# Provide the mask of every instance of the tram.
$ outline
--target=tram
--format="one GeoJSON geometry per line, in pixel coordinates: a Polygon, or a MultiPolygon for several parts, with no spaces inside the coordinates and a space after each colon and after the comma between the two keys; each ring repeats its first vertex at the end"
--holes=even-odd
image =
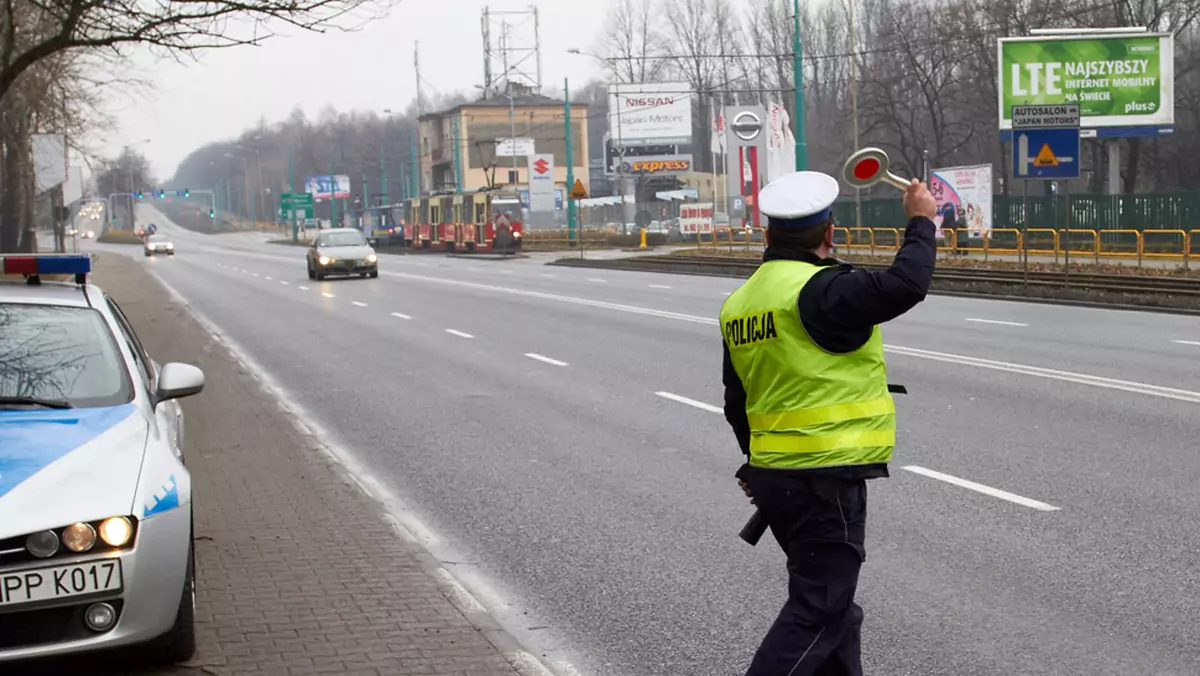
{"type": "Polygon", "coordinates": [[[523,234],[523,213],[519,194],[516,190],[496,189],[483,189],[473,192],[449,192],[411,199],[406,202],[404,237],[406,246],[451,252],[504,252],[520,250],[523,234]]]}

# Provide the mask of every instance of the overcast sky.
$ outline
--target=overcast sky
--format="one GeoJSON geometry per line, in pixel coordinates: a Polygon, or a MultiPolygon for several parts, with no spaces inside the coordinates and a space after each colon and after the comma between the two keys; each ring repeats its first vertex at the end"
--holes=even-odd
{"type": "Polygon", "coordinates": [[[120,129],[92,140],[91,145],[105,157],[119,154],[123,144],[151,139],[136,148],[151,160],[156,177],[169,178],[186,155],[207,142],[232,138],[264,117],[270,123],[284,119],[297,105],[313,120],[327,104],[341,111],[403,109],[415,95],[414,42],[419,40],[423,87],[445,93],[470,89],[483,81],[481,13],[486,4],[493,12],[538,6],[542,49],[542,79],[546,93],[559,96],[564,75],[581,85],[603,71],[596,59],[566,54],[570,47],[596,52],[611,0],[402,0],[383,18],[354,33],[310,34],[295,31],[266,40],[262,46],[215,50],[202,54],[200,62],[185,65],[139,57],[138,76],[155,81],[155,88],[139,98],[110,93],[120,129]]]}

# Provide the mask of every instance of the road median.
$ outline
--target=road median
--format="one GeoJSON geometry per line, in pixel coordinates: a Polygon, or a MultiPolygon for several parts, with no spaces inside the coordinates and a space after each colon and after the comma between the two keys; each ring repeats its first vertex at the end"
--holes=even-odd
{"type": "MultiPolygon", "coordinates": [[[[1200,275],[1192,271],[1175,271],[1160,269],[1145,269],[1144,274],[1124,273],[1088,266],[1054,269],[1040,263],[1031,263],[1028,272],[1008,264],[989,267],[969,266],[957,261],[945,264],[940,259],[930,293],[995,299],[1168,312],[1186,314],[1200,314],[1200,275]]],[[[762,254],[735,256],[689,255],[686,251],[672,254],[603,259],[562,257],[549,265],[614,269],[633,271],[745,278],[754,273],[762,254]]],[[[857,260],[850,256],[850,261],[862,268],[881,269],[890,261],[882,259],[857,260]]]]}
{"type": "Polygon", "coordinates": [[[397,529],[397,524],[311,436],[307,436],[249,370],[142,266],[120,254],[100,253],[94,263],[94,280],[119,302],[147,348],[159,362],[184,361],[204,369],[207,384],[201,394],[183,402],[186,418],[186,462],[193,473],[198,565],[197,613],[199,653],[185,668],[139,674],[207,673],[216,675],[341,673],[356,674],[516,676],[512,661],[528,658],[502,630],[472,609],[452,603],[436,561],[397,529]]]}

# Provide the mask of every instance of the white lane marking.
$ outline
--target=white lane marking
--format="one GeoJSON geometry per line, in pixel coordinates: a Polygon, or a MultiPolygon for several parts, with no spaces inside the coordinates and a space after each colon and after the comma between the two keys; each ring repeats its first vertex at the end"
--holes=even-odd
{"type": "Polygon", "coordinates": [[[542,273],[540,276],[544,278],[555,278],[556,276],[557,275],[546,273],[542,273]]]}
{"type": "Polygon", "coordinates": [[[1029,325],[1025,323],[1012,322],[1008,321],[984,319],[980,318],[966,318],[964,321],[980,323],[1001,325],[1023,327],[1028,327],[1029,325]]]}
{"type": "Polygon", "coordinates": [[[285,280],[282,280],[280,281],[281,285],[290,285],[290,283],[289,282],[285,280]]]}
{"type": "MultiPolygon", "coordinates": [[[[383,519],[391,524],[399,537],[423,546],[437,559],[443,561],[465,560],[466,556],[449,545],[415,515],[414,511],[377,480],[344,444],[316,421],[316,416],[300,405],[294,394],[284,388],[237,343],[221,334],[214,323],[188,303],[181,294],[155,273],[151,272],[179,304],[187,309],[200,324],[227,346],[233,358],[249,372],[254,374],[264,392],[287,406],[294,427],[301,433],[318,441],[319,450],[341,466],[358,484],[373,487],[369,494],[386,509],[383,519]]],[[[528,622],[536,623],[537,619],[511,601],[497,595],[487,581],[472,575],[463,587],[468,595],[496,617],[502,612],[517,612],[528,622]]],[[[515,663],[521,676],[555,676],[536,657],[524,651],[517,651],[514,655],[520,659],[515,663]]],[[[579,672],[568,663],[556,660],[557,672],[567,676],[579,676],[579,672]]],[[[435,569],[449,573],[443,566],[435,569]]],[[[463,579],[469,575],[469,571],[463,571],[463,579]]],[[[459,579],[450,573],[451,579],[459,579]]]]}
{"type": "Polygon", "coordinates": [[[269,276],[267,276],[266,278],[265,276],[265,281],[273,281],[273,278],[269,276]]]}
{"type": "Polygon", "coordinates": [[[539,361],[549,364],[562,367],[568,366],[568,363],[534,353],[525,353],[524,356],[539,361]]]}
{"type": "Polygon", "coordinates": [[[1200,341],[1179,340],[1175,340],[1172,342],[1179,344],[1195,346],[1200,346],[1200,341]]]}
{"type": "Polygon", "coordinates": [[[352,301],[352,304],[359,307],[367,307],[367,304],[363,302],[357,301],[352,301]]]}
{"type": "Polygon", "coordinates": [[[463,338],[470,339],[474,338],[474,336],[470,334],[453,329],[444,329],[447,333],[458,336],[463,338]]]}
{"type": "Polygon", "coordinates": [[[302,286],[298,286],[298,289],[306,291],[309,290],[309,287],[300,285],[302,286]]]}
{"type": "Polygon", "coordinates": [[[391,316],[406,320],[411,319],[411,317],[407,315],[397,312],[393,312],[392,311],[391,316]]]}
{"type": "Polygon", "coordinates": [[[502,274],[514,274],[514,271],[505,269],[505,270],[498,271],[502,274]]]}
{"type": "Polygon", "coordinates": [[[336,297],[332,294],[327,292],[322,292],[322,295],[327,298],[332,298],[336,297]]]}
{"type": "MultiPolygon", "coordinates": [[[[1200,392],[1177,389],[1019,364],[988,360],[974,357],[885,344],[886,350],[897,354],[969,366],[999,370],[1105,388],[1123,390],[1135,393],[1200,403],[1200,392]]],[[[693,315],[564,295],[450,279],[388,271],[383,271],[384,275],[452,286],[476,289],[617,311],[714,326],[720,324],[716,318],[693,315]]]]}
{"type": "Polygon", "coordinates": [[[661,289],[672,289],[672,287],[668,285],[654,284],[650,284],[649,286],[650,288],[661,289]]]}
{"type": "Polygon", "coordinates": [[[901,467],[902,469],[961,487],[976,491],[983,494],[1041,511],[1055,511],[1061,508],[1028,498],[1006,491],[918,466],[910,465],[901,467]]]}
{"type": "Polygon", "coordinates": [[[258,277],[260,276],[259,273],[251,273],[254,277],[258,277]]]}
{"type": "Polygon", "coordinates": [[[468,267],[467,270],[471,272],[480,272],[480,269],[475,267],[468,267]]]}
{"type": "Polygon", "coordinates": [[[885,344],[885,349],[898,354],[926,359],[1022,374],[1092,386],[1172,399],[1194,403],[1200,403],[1200,392],[1165,387],[1039,367],[991,360],[962,355],[950,354],[885,344]]]}
{"type": "Polygon", "coordinates": [[[723,409],[719,407],[682,396],[668,392],[660,392],[654,393],[658,396],[668,399],[710,412],[717,413],[723,413],[723,409]]]}
{"type": "Polygon", "coordinates": [[[606,283],[608,282],[604,279],[598,278],[588,278],[588,281],[596,283],[606,283]]]}

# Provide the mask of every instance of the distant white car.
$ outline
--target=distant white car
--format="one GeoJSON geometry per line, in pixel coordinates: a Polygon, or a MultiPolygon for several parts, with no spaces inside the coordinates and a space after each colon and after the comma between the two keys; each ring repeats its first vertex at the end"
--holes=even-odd
{"type": "Polygon", "coordinates": [[[7,673],[4,663],[134,645],[149,661],[164,664],[186,661],[194,654],[195,580],[191,476],[184,463],[183,412],[177,400],[201,392],[205,374],[184,363],[157,364],[146,352],[117,304],[101,289],[86,283],[91,261],[87,255],[33,255],[0,255],[0,354],[4,355],[0,376],[0,673],[7,673]],[[74,278],[74,283],[45,280],[53,273],[74,278]]]}
{"type": "Polygon", "coordinates": [[[166,235],[158,234],[150,234],[145,236],[144,241],[144,253],[145,257],[150,257],[159,253],[165,253],[173,257],[175,250],[174,245],[166,235]]]}

